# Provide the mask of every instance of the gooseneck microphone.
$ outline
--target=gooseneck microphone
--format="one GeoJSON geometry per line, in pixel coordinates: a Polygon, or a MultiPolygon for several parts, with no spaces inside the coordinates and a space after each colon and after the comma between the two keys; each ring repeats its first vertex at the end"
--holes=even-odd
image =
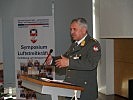
{"type": "Polygon", "coordinates": [[[53,48],[52,50],[51,48],[49,53],[51,54],[53,52],[53,48]]]}
{"type": "Polygon", "coordinates": [[[45,64],[48,58],[51,54],[53,52],[53,48],[52,50],[51,48],[43,64],[42,68],[40,68],[39,71],[39,75],[38,79],[40,79],[40,77],[41,69],[44,69],[45,68],[45,64]]]}
{"type": "Polygon", "coordinates": [[[46,58],[44,62],[44,66],[48,58],[51,54],[53,51],[53,49],[50,49],[50,50],[47,57],[46,58]]]}

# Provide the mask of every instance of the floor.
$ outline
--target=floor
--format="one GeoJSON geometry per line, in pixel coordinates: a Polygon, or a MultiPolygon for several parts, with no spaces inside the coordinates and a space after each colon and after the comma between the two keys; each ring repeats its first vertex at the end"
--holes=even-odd
{"type": "MultiPolygon", "coordinates": [[[[99,93],[99,96],[97,100],[129,100],[127,98],[116,95],[105,95],[101,93],[99,93]]],[[[67,100],[63,97],[60,97],[59,100],[67,100]]],[[[75,99],[74,98],[74,100],[75,100],[75,99]]]]}
{"type": "Polygon", "coordinates": [[[129,100],[127,98],[116,95],[105,95],[101,93],[99,93],[99,96],[97,100],[129,100]]]}
{"type": "MultiPolygon", "coordinates": [[[[116,95],[104,95],[105,94],[99,93],[99,96],[97,100],[128,100],[127,98],[116,95]]],[[[42,95],[39,94],[40,96],[38,97],[38,100],[44,100],[44,97],[41,97],[42,95]]],[[[50,96],[46,97],[46,95],[45,95],[45,100],[52,100],[50,99],[51,97],[50,96]],[[50,97],[50,98],[49,98],[50,97]]],[[[59,100],[66,100],[64,97],[59,97],[59,100]]],[[[5,100],[13,100],[13,99],[10,99],[10,98],[5,100]]],[[[2,100],[1,98],[0,100],[2,100]]],[[[29,99],[28,99],[29,100],[29,99]]]]}

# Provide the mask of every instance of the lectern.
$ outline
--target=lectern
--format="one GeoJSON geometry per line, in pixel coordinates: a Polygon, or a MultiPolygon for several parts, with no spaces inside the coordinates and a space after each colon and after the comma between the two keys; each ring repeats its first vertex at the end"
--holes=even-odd
{"type": "Polygon", "coordinates": [[[52,99],[53,100],[58,100],[58,96],[73,97],[75,96],[76,98],[80,98],[81,91],[82,91],[85,89],[79,86],[64,82],[50,81],[45,81],[38,79],[33,78],[28,76],[22,76],[20,77],[22,80],[22,86],[26,87],[27,88],[35,91],[42,94],[47,94],[51,95],[52,99]]]}

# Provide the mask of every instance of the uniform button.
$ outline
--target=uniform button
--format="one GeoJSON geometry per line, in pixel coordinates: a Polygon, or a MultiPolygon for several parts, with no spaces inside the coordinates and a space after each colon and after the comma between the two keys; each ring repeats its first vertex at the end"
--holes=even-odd
{"type": "Polygon", "coordinates": [[[67,70],[70,72],[72,70],[67,70]]]}
{"type": "Polygon", "coordinates": [[[87,82],[84,82],[84,84],[87,84],[87,82]]]}

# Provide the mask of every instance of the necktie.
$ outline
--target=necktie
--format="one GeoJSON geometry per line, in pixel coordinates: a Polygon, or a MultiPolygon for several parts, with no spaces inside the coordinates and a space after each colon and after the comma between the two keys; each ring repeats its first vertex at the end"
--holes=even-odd
{"type": "Polygon", "coordinates": [[[78,45],[78,43],[76,41],[73,46],[73,52],[78,45]]]}

